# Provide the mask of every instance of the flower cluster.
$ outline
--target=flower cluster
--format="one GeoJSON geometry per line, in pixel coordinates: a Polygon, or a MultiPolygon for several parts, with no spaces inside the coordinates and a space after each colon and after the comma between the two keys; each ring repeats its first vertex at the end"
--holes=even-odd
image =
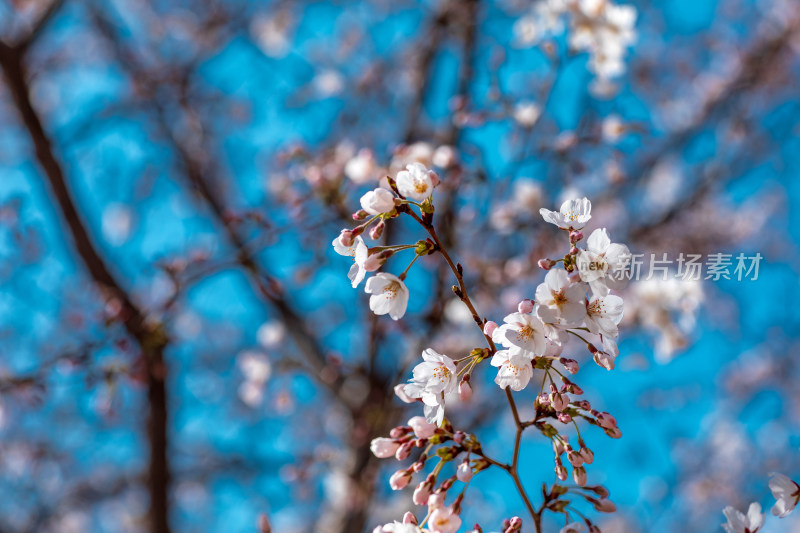
{"type": "MultiPolygon", "coordinates": [[[[403,280],[419,257],[440,253],[459,282],[451,288],[468,309],[487,343],[456,359],[427,347],[408,381],[395,386],[396,395],[406,403],[422,403],[424,416],[414,416],[406,425],[393,428],[388,436],[373,439],[371,449],[375,456],[405,461],[413,457],[413,463],[396,471],[389,480],[392,490],[402,490],[418,477],[412,500],[416,505],[428,507],[425,517],[419,524],[415,515],[408,512],[402,521],[379,526],[374,532],[410,532],[453,533],[461,527],[460,509],[465,490],[475,474],[493,466],[504,469],[519,482],[516,469],[520,435],[527,427],[538,431],[553,444],[556,479],[538,511],[534,510],[520,482],[518,488],[539,531],[543,511],[563,513],[567,531],[577,531],[582,524],[572,522],[573,516],[580,516],[590,531],[598,532],[597,526],[577,510],[568,496],[575,496],[602,512],[615,512],[605,487],[587,485],[586,465],[593,464],[594,455],[581,436],[578,421],[601,428],[612,439],[622,436],[613,415],[595,409],[571,377],[579,371],[579,361],[563,355],[571,339],[583,345],[592,359],[603,368],[613,370],[618,352],[616,340],[623,313],[623,300],[613,292],[623,287],[626,277],[621,275],[630,255],[627,246],[611,242],[606,229],[595,229],[582,246],[584,225],[591,219],[591,204],[587,198],[565,201],[559,211],[540,210],[541,217],[566,233],[567,253],[559,259],[540,259],[539,266],[547,272],[542,283],[499,324],[481,317],[474,307],[464,282],[462,265],[455,263],[440,241],[433,224],[434,206],[432,194],[439,182],[438,175],[417,161],[386,180],[387,187],[372,190],[361,196],[361,209],[352,215],[361,225],[343,230],[333,242],[335,251],[354,260],[348,276],[356,288],[369,272],[381,270],[389,257],[402,250],[414,250],[415,255],[401,275],[380,271],[365,281],[371,310],[377,315],[387,314],[396,321],[405,315],[410,293],[403,280]],[[472,391],[472,375],[485,360],[498,370],[494,382],[504,391],[518,426],[512,461],[506,465],[486,455],[477,436],[455,428],[446,417],[447,405],[453,401],[469,402],[472,391]],[[379,240],[387,223],[404,214],[414,219],[429,236],[412,244],[367,246],[363,235],[379,240]],[[535,377],[542,379],[539,391],[530,397],[533,417],[523,421],[511,391],[523,391],[535,377]],[[571,465],[574,487],[559,485],[568,478],[565,461],[571,465]],[[564,430],[574,427],[578,435],[574,448],[564,430]],[[460,492],[449,504],[448,496],[457,482],[463,483],[460,492]],[[437,461],[431,472],[427,467],[433,457],[437,461]]],[[[522,519],[517,516],[503,523],[503,532],[521,531],[522,519]]]]}
{"type": "Polygon", "coordinates": [[[594,89],[598,92],[603,92],[614,78],[621,76],[625,71],[625,55],[628,47],[633,44],[636,38],[635,26],[636,16],[636,9],[629,5],[617,5],[608,0],[546,0],[534,4],[532,11],[518,20],[515,25],[515,34],[520,44],[530,46],[537,44],[545,37],[561,33],[564,29],[564,18],[568,21],[568,41],[571,49],[589,53],[588,67],[597,77],[594,89]]]}

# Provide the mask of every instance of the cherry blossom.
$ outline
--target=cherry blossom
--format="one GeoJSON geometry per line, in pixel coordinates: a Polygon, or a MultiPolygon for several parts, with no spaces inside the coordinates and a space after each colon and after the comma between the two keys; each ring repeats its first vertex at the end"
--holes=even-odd
{"type": "Polygon", "coordinates": [[[377,315],[381,315],[388,314],[394,320],[398,320],[404,316],[407,307],[409,296],[409,292],[403,281],[393,274],[385,273],[380,273],[367,280],[365,288],[366,293],[371,294],[369,304],[372,311],[377,315]]]}
{"type": "Polygon", "coordinates": [[[618,325],[622,318],[623,314],[623,300],[619,296],[613,295],[605,296],[594,296],[586,302],[586,314],[585,323],[590,332],[605,336],[614,337],[618,336],[618,325]]]}
{"type": "Polygon", "coordinates": [[[504,324],[495,329],[492,335],[493,340],[515,353],[520,353],[530,359],[544,353],[546,348],[545,341],[545,327],[541,320],[532,314],[517,313],[508,314],[504,319],[504,324]]]}
{"type": "Polygon", "coordinates": [[[540,304],[539,315],[547,322],[554,322],[555,317],[559,317],[567,324],[579,324],[586,314],[587,309],[584,303],[586,291],[586,286],[582,283],[571,282],[566,271],[562,269],[552,269],[547,272],[544,283],[540,284],[536,290],[536,300],[540,304]],[[543,307],[555,313],[555,315],[546,312],[543,307]]]}
{"type": "Polygon", "coordinates": [[[777,500],[771,511],[773,515],[783,518],[789,515],[797,505],[800,498],[800,486],[796,483],[786,476],[778,473],[773,473],[769,482],[769,487],[773,495],[777,500]]]}
{"type": "Polygon", "coordinates": [[[631,256],[629,249],[625,245],[611,242],[605,228],[594,230],[586,241],[587,250],[579,250],[577,257],[577,265],[580,276],[583,281],[588,282],[594,294],[598,296],[606,296],[610,290],[618,290],[624,287],[628,281],[624,275],[624,270],[631,256]]]}
{"type": "Polygon", "coordinates": [[[591,203],[588,199],[584,197],[585,198],[569,200],[563,202],[558,212],[549,210],[544,208],[540,208],[540,213],[545,221],[554,224],[562,229],[580,229],[591,219],[591,203]]]}
{"type": "Polygon", "coordinates": [[[396,181],[398,191],[404,196],[420,203],[430,197],[438,180],[437,174],[421,163],[409,163],[405,170],[398,172],[396,181]]]}
{"type": "Polygon", "coordinates": [[[360,198],[360,203],[365,212],[371,215],[379,215],[390,212],[395,208],[394,199],[395,198],[391,191],[383,188],[377,188],[366,193],[360,198]]]}
{"type": "Polygon", "coordinates": [[[454,533],[460,528],[462,521],[458,514],[454,510],[452,506],[440,507],[435,509],[430,516],[428,524],[429,527],[433,533],[454,533]]]}
{"type": "Polygon", "coordinates": [[[422,357],[424,362],[417,365],[413,370],[413,377],[403,390],[409,397],[421,399],[425,405],[425,417],[429,423],[441,425],[444,417],[445,395],[455,391],[457,386],[456,367],[452,359],[445,355],[440,354],[432,349],[428,348],[423,352],[422,357]]]}
{"type": "Polygon", "coordinates": [[[491,361],[492,366],[498,367],[498,373],[495,382],[502,388],[510,387],[513,391],[519,391],[525,388],[532,377],[533,371],[530,359],[524,357],[521,353],[511,354],[509,350],[500,350],[495,353],[491,361]]]}
{"type": "Polygon", "coordinates": [[[728,522],[722,525],[727,533],[756,533],[763,526],[765,517],[761,511],[761,504],[754,502],[750,504],[747,515],[730,506],[726,507],[723,512],[728,522]]]}

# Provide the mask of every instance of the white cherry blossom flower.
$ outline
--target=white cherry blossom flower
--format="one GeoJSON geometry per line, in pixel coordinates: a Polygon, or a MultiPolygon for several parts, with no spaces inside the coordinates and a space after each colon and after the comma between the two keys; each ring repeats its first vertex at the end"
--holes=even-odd
{"type": "Polygon", "coordinates": [[[773,473],[769,482],[769,487],[773,495],[777,500],[771,511],[773,515],[783,518],[789,515],[796,507],[800,498],[800,486],[796,483],[786,476],[778,473],[773,473]]]}
{"type": "Polygon", "coordinates": [[[623,316],[623,300],[618,296],[609,294],[605,296],[593,296],[586,304],[586,314],[585,323],[590,332],[614,338],[618,336],[618,325],[623,316]]]}
{"type": "Polygon", "coordinates": [[[461,525],[462,521],[458,514],[454,510],[452,506],[440,507],[436,509],[431,513],[428,525],[432,533],[453,533],[457,532],[461,525]]]}
{"type": "Polygon", "coordinates": [[[400,171],[397,175],[396,183],[398,191],[404,196],[418,202],[422,202],[432,195],[435,184],[439,181],[434,171],[430,170],[421,163],[412,163],[407,165],[406,170],[400,171]]]}
{"type": "Polygon", "coordinates": [[[765,516],[761,512],[761,507],[759,503],[755,502],[750,504],[748,511],[746,515],[730,506],[726,507],[723,512],[728,521],[722,525],[727,533],[756,533],[763,525],[765,516]]]}
{"type": "Polygon", "coordinates": [[[544,208],[540,208],[540,213],[545,221],[554,224],[562,229],[581,229],[591,217],[591,202],[586,198],[566,200],[561,206],[558,212],[549,210],[544,208]]]}
{"type": "Polygon", "coordinates": [[[367,270],[364,267],[364,262],[368,256],[368,248],[360,235],[354,238],[352,246],[346,246],[342,244],[340,235],[333,240],[332,244],[336,253],[343,256],[351,257],[354,262],[348,273],[348,277],[351,281],[353,288],[357,287],[364,278],[367,270]],[[361,262],[358,261],[359,258],[363,258],[361,262]]]}
{"type": "Polygon", "coordinates": [[[367,280],[365,288],[366,293],[371,294],[370,299],[370,309],[377,315],[381,315],[388,314],[394,320],[399,320],[405,314],[409,297],[409,292],[403,281],[396,276],[388,273],[380,273],[367,280]]]}
{"type": "Polygon", "coordinates": [[[417,365],[413,370],[413,377],[404,388],[404,392],[408,397],[421,399],[425,405],[425,417],[428,422],[439,426],[443,422],[446,395],[456,390],[458,383],[456,365],[450,357],[440,354],[432,349],[428,348],[421,354],[424,362],[417,365]]]}
{"type": "Polygon", "coordinates": [[[365,212],[371,215],[378,215],[390,212],[394,209],[394,196],[391,191],[383,188],[377,188],[366,193],[360,198],[360,203],[365,212]]]}
{"type": "Polygon", "coordinates": [[[581,279],[589,284],[594,294],[598,296],[606,296],[610,290],[618,290],[624,287],[627,282],[625,270],[631,256],[629,249],[625,245],[611,242],[606,230],[606,228],[594,230],[587,240],[586,250],[579,250],[577,257],[577,266],[581,279]]]}
{"type": "MultiPolygon", "coordinates": [[[[536,300],[540,305],[540,316],[544,318],[549,315],[541,310],[541,305],[553,311],[567,324],[579,324],[586,314],[586,307],[585,303],[586,287],[583,283],[571,282],[566,271],[562,269],[550,269],[545,277],[545,281],[537,287],[535,295],[536,300]]],[[[550,319],[545,322],[552,322],[550,319]]]]}
{"type": "Polygon", "coordinates": [[[514,353],[520,353],[528,359],[544,354],[546,348],[544,323],[534,314],[513,313],[504,317],[504,324],[495,329],[492,335],[493,342],[500,344],[514,353]]]}
{"type": "Polygon", "coordinates": [[[499,350],[494,355],[491,361],[492,366],[498,367],[498,373],[494,381],[502,388],[510,387],[513,391],[519,391],[525,388],[532,377],[533,372],[531,360],[518,353],[513,355],[507,350],[499,350]]]}

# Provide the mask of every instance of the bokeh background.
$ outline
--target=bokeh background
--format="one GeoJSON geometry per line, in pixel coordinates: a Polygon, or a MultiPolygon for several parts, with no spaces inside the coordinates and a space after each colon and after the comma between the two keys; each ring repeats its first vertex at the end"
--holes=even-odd
{"type": "MultiPolygon", "coordinates": [[[[789,0],[704,0],[636,1],[635,41],[625,49],[623,71],[607,80],[593,72],[587,53],[570,47],[570,27],[533,39],[529,20],[543,2],[512,0],[367,1],[109,0],[2,0],[0,12],[0,400],[0,532],[252,532],[263,512],[276,532],[357,533],[394,519],[411,507],[409,490],[394,494],[387,485],[392,468],[369,455],[369,441],[418,413],[391,394],[426,346],[455,356],[481,344],[476,329],[448,289],[453,280],[436,256],[419,261],[408,278],[412,298],[404,321],[373,318],[363,292],[348,286],[348,261],[334,254],[330,242],[358,207],[359,196],[410,161],[422,161],[440,172],[436,225],[462,264],[480,312],[498,321],[542,281],[536,261],[559,249],[556,231],[542,222],[537,210],[583,194],[594,202],[592,227],[603,227],[637,253],[762,253],[758,281],[633,282],[625,292],[626,312],[616,370],[608,372],[576,352],[583,368],[576,378],[595,407],[614,413],[624,436],[618,441],[587,429],[586,439],[596,456],[588,481],[607,485],[620,512],[597,518],[605,533],[719,531],[724,505],[773,504],[766,482],[771,471],[800,476],[798,223],[800,194],[799,104],[800,6],[789,0]]],[[[449,413],[456,424],[474,429],[493,456],[510,454],[513,424],[488,366],[474,375],[474,399],[449,413]]],[[[465,526],[479,521],[488,532],[523,508],[508,477],[488,470],[475,479],[464,502],[465,526]]],[[[551,451],[540,435],[523,439],[522,478],[531,493],[554,480],[551,451]]],[[[423,238],[418,229],[397,221],[385,232],[393,243],[423,238]]],[[[768,520],[764,532],[800,531],[797,517],[768,520]]],[[[535,391],[523,391],[517,402],[530,411],[535,391]]],[[[398,273],[406,263],[388,263],[398,273]]]]}

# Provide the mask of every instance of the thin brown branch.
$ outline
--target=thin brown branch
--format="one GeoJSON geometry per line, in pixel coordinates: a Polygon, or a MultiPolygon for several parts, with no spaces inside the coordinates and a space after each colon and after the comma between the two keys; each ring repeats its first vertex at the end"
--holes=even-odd
{"type": "Polygon", "coordinates": [[[117,303],[120,309],[119,318],[130,336],[139,344],[148,372],[148,398],[149,412],[148,427],[150,450],[149,477],[148,483],[151,502],[150,512],[151,532],[156,533],[169,533],[169,487],[170,477],[168,457],[168,411],[165,380],[166,368],[163,354],[169,342],[160,324],[149,321],[112,273],[96,247],[83,221],[67,184],[64,171],[54,152],[52,144],[32,103],[27,78],[23,64],[24,54],[22,50],[2,45],[0,49],[0,62],[6,83],[21,121],[34,147],[35,156],[44,176],[50,187],[78,254],[93,280],[108,299],[117,303]]]}

